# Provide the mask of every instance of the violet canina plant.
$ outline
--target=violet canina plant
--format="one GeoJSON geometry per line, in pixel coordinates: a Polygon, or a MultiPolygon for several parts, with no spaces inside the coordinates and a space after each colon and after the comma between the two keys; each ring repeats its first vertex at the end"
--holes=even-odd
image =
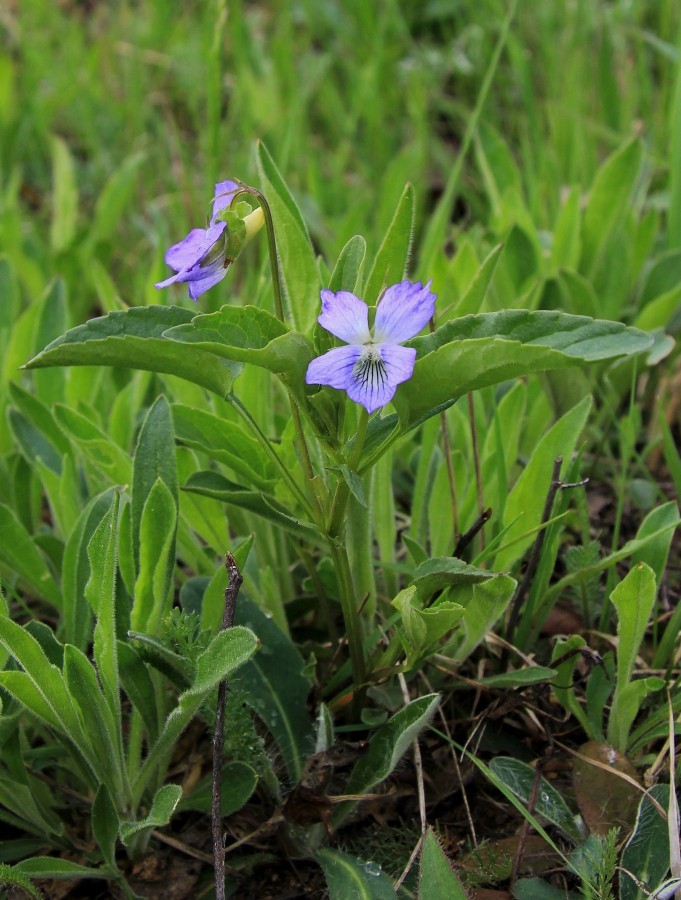
{"type": "MultiPolygon", "coordinates": [[[[319,290],[319,275],[299,211],[262,145],[259,158],[269,197],[235,180],[216,184],[209,228],[195,230],[167,251],[166,260],[177,273],[157,283],[159,289],[185,282],[194,301],[220,282],[259,224],[266,225],[275,315],[260,307],[228,304],[215,313],[193,313],[181,307],[134,308],[94,320],[59,337],[30,363],[30,367],[91,364],[126,365],[173,373],[208,388],[228,400],[273,467],[275,490],[248,490],[211,468],[189,476],[185,489],[249,511],[281,526],[302,552],[300,559],[318,592],[319,613],[335,640],[334,603],[340,604],[351,669],[343,668],[341,652],[331,683],[336,691],[351,689],[359,698],[376,673],[384,679],[386,652],[374,626],[392,607],[378,607],[372,561],[367,559],[367,541],[371,542],[370,472],[395,443],[468,392],[525,374],[612,359],[645,351],[652,341],[646,333],[622,325],[549,311],[511,310],[450,319],[438,328],[435,297],[428,284],[403,278],[411,244],[409,221],[414,192],[406,191],[366,282],[370,294],[363,291],[364,241],[357,237],[348,242],[326,288],[319,290]],[[262,367],[278,379],[288,399],[297,471],[282,452],[286,441],[266,434],[238,396],[239,366],[244,364],[262,367]],[[331,561],[331,590],[320,581],[317,567],[324,557],[331,561]],[[431,321],[435,330],[418,337],[431,321]],[[316,311],[309,299],[318,296],[316,311]]],[[[441,591],[466,584],[468,591],[489,581],[498,594],[494,617],[501,616],[515,586],[512,579],[447,557],[423,562],[417,572],[408,605],[401,594],[388,657],[405,670],[457,627],[466,634],[465,604],[451,602],[441,591]]],[[[234,455],[239,447],[224,445],[218,449],[234,455]]],[[[489,265],[481,270],[481,279],[490,278],[489,265]]]]}
{"type": "MultiPolygon", "coordinates": [[[[199,714],[224,676],[261,719],[281,756],[283,773],[273,774],[265,757],[234,762],[247,789],[259,781],[279,804],[285,787],[302,781],[307,756],[333,744],[333,720],[378,725],[366,754],[349,772],[344,795],[357,798],[387,777],[438,706],[438,694],[419,696],[397,712],[376,706],[369,688],[421,669],[436,650],[457,665],[466,660],[505,613],[517,587],[512,573],[540,523],[494,522],[496,549],[486,554],[486,569],[453,557],[457,537],[451,524],[444,554],[432,557],[413,540],[414,565],[389,580],[374,547],[396,544],[395,511],[379,518],[376,485],[393,453],[438,421],[463,395],[525,375],[641,354],[652,344],[647,333],[616,323],[548,311],[509,310],[453,318],[447,296],[435,297],[425,272],[420,281],[406,271],[411,252],[414,191],[407,187],[373,262],[360,235],[349,238],[330,274],[315,257],[302,215],[262,144],[258,151],[262,191],[233,180],[216,184],[206,229],[194,229],[165,256],[175,274],[156,283],[198,300],[198,307],[155,305],[118,310],[70,330],[43,349],[28,368],[87,365],[137,368],[174,376],[192,386],[180,403],[157,397],[140,428],[133,466],[114,457],[111,480],[78,519],[78,545],[88,558],[86,605],[66,611],[62,668],[50,661],[56,650],[43,633],[31,639],[2,619],[0,642],[24,671],[0,673],[4,691],[73,748],[73,770],[97,799],[92,823],[103,857],[102,877],[118,878],[114,848],[119,837],[134,855],[180,808],[208,808],[166,780],[172,751],[189,720],[199,714]],[[180,496],[221,503],[228,511],[232,549],[247,579],[233,631],[219,632],[225,579],[217,554],[224,552],[216,526],[206,555],[194,549],[190,532],[204,533],[205,524],[190,507],[180,508],[180,496]],[[215,312],[202,312],[200,305],[221,291],[229,296],[231,262],[254,265],[243,249],[262,223],[271,273],[257,304],[239,305],[237,296],[215,312]],[[274,589],[269,607],[249,580],[249,555],[278,564],[289,593],[274,589]],[[167,622],[174,602],[173,575],[176,557],[207,577],[186,578],[179,599],[199,620],[167,622]],[[298,616],[315,626],[307,671],[290,635],[298,616]],[[311,683],[313,672],[322,703],[316,733],[307,706],[311,683]],[[93,663],[87,656],[90,615],[95,621],[93,663]],[[306,602],[298,614],[290,602],[302,590],[306,602]],[[50,701],[36,689],[49,673],[50,701]],[[503,540],[515,526],[512,549],[503,540]]],[[[548,434],[568,459],[589,412],[588,397],[558,421],[548,434]]],[[[289,837],[302,852],[313,853],[327,830],[288,823],[289,837]]],[[[483,264],[466,304],[483,297],[499,254],[494,252],[483,264]]],[[[87,447],[96,437],[74,413],[59,418],[87,447]]],[[[336,806],[327,825],[340,829],[356,801],[348,799],[336,806]]],[[[250,796],[246,791],[226,806],[234,810],[250,796]]]]}

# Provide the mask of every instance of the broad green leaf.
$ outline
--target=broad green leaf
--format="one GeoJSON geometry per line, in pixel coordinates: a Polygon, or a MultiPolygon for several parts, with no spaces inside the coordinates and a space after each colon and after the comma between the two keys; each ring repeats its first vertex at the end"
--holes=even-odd
{"type": "Polygon", "coordinates": [[[54,729],[63,731],[64,727],[62,722],[45,695],[28,674],[22,671],[4,670],[0,672],[0,685],[14,698],[32,714],[43,721],[54,729]]]}
{"type": "Polygon", "coordinates": [[[95,529],[87,547],[90,570],[90,578],[85,588],[85,595],[96,616],[94,636],[94,657],[99,677],[111,712],[117,722],[119,739],[121,723],[120,694],[116,640],[116,610],[119,494],[114,492],[109,509],[95,529]]]}
{"type": "Polygon", "coordinates": [[[487,295],[496,267],[503,249],[503,245],[498,245],[488,255],[483,262],[469,287],[455,308],[457,317],[480,313],[487,295]]]}
{"type": "Polygon", "coordinates": [[[184,693],[191,697],[202,696],[218,686],[219,682],[229,677],[252,657],[258,647],[258,639],[248,627],[235,626],[229,629],[221,631],[213,638],[208,646],[197,659],[196,673],[190,688],[184,693]]]}
{"type": "Polygon", "coordinates": [[[131,469],[129,457],[91,418],[65,405],[57,404],[54,409],[57,422],[83,454],[90,467],[105,476],[108,483],[126,484],[130,481],[131,469]]]}
{"type": "Polygon", "coordinates": [[[42,709],[49,710],[50,719],[78,744],[81,733],[81,729],[74,711],[60,671],[56,666],[51,664],[39,643],[26,629],[4,616],[0,616],[0,643],[17,661],[25,672],[12,672],[8,671],[0,673],[0,681],[9,691],[13,682],[17,682],[22,687],[21,680],[15,676],[25,675],[32,683],[31,693],[24,691],[24,695],[30,699],[32,693],[39,701],[42,709]]]}
{"type": "Polygon", "coordinates": [[[30,826],[29,830],[41,832],[45,835],[62,835],[64,830],[63,825],[51,810],[43,811],[38,804],[28,784],[22,784],[15,778],[0,776],[0,804],[8,809],[21,820],[30,826]]]}
{"type": "Polygon", "coordinates": [[[85,241],[85,253],[89,255],[97,242],[111,239],[126,207],[134,197],[135,183],[138,168],[144,160],[144,154],[136,153],[125,159],[108,180],[97,200],[93,221],[89,224],[85,241]]]}
{"type": "Polygon", "coordinates": [[[448,592],[447,598],[464,606],[463,613],[456,633],[443,652],[458,662],[464,662],[482,641],[506,610],[516,588],[516,581],[508,575],[490,573],[490,579],[469,585],[461,585],[448,592]]]}
{"type": "Polygon", "coordinates": [[[319,542],[320,536],[316,526],[289,514],[287,507],[272,496],[256,490],[251,490],[232,482],[213,471],[203,471],[193,474],[184,486],[184,490],[207,496],[252,512],[299,536],[315,542],[319,542]]]}
{"type": "Polygon", "coordinates": [[[303,674],[304,661],[296,647],[274,622],[263,613],[252,600],[242,593],[237,604],[236,621],[254,631],[261,644],[259,653],[237,671],[232,679],[233,686],[242,692],[244,699],[253,709],[275,740],[278,752],[282,755],[292,784],[300,780],[305,762],[314,747],[314,737],[312,723],[307,710],[307,705],[311,684],[303,674]]]}
{"type": "Polygon", "coordinates": [[[676,249],[668,251],[657,258],[647,271],[640,293],[639,306],[644,307],[652,301],[674,289],[681,283],[681,250],[676,249]]]}
{"type": "Polygon", "coordinates": [[[640,168],[642,157],[642,143],[638,138],[627,142],[607,159],[597,173],[590,191],[587,205],[584,215],[582,234],[582,271],[590,275],[597,267],[605,247],[610,240],[614,232],[623,219],[623,215],[630,203],[640,168]]]}
{"type": "Polygon", "coordinates": [[[71,243],[74,237],[77,221],[78,193],[73,161],[68,145],[59,137],[53,136],[52,143],[53,187],[52,204],[52,218],[50,230],[50,242],[54,252],[59,253],[66,249],[71,243]]]}
{"type": "Polygon", "coordinates": [[[582,193],[579,186],[573,186],[563,202],[554,227],[550,261],[552,270],[563,268],[574,269],[578,266],[581,253],[581,213],[582,193]]]}
{"type": "Polygon", "coordinates": [[[400,592],[391,603],[401,614],[400,638],[405,646],[408,665],[413,664],[424,652],[458,624],[464,612],[463,607],[456,603],[446,600],[439,601],[430,607],[421,610],[418,605],[416,588],[412,586],[400,592]]]}
{"type": "Polygon", "coordinates": [[[656,676],[650,676],[637,679],[627,684],[620,690],[616,690],[611,709],[608,724],[608,740],[621,751],[627,750],[629,732],[634,721],[648,695],[663,690],[666,683],[663,678],[656,676]]]}
{"type": "Polygon", "coordinates": [[[329,900],[380,900],[393,900],[397,897],[391,881],[381,870],[380,865],[371,861],[363,862],[354,857],[336,850],[327,848],[319,851],[315,857],[323,869],[327,884],[329,900]]]}
{"type": "Polygon", "coordinates": [[[167,492],[161,501],[161,488],[157,489],[155,500],[155,511],[151,509],[147,514],[152,517],[148,527],[154,528],[153,517],[158,517],[161,506],[168,517],[174,520],[166,524],[165,534],[157,536],[154,542],[157,547],[162,545],[166,551],[165,567],[166,591],[169,587],[175,562],[175,541],[177,525],[177,514],[171,516],[169,499],[177,510],[178,502],[178,492],[174,434],[171,411],[165,396],[160,395],[149,411],[142,425],[135,450],[132,478],[132,498],[131,509],[132,543],[139,575],[141,555],[141,528],[145,507],[157,481],[162,480],[167,492]],[[169,545],[165,539],[166,535],[169,539],[169,545]]]}
{"type": "Polygon", "coordinates": [[[320,286],[316,260],[303,218],[268,150],[262,142],[257,143],[257,162],[263,190],[272,213],[278,249],[282,262],[282,277],[291,316],[299,331],[307,331],[318,314],[320,303],[319,296],[320,286]]]}
{"type": "Polygon", "coordinates": [[[413,339],[408,344],[416,348],[418,356],[413,377],[398,388],[393,404],[399,415],[402,431],[406,431],[455,402],[464,393],[527,374],[606,360],[641,352],[649,348],[654,340],[650,335],[617,322],[608,322],[551,311],[506,310],[501,312],[467,316],[448,322],[431,334],[413,339]]]}
{"type": "Polygon", "coordinates": [[[511,689],[549,682],[556,676],[556,670],[547,667],[539,666],[531,666],[517,671],[510,671],[480,679],[479,683],[485,687],[496,689],[511,689]]]}
{"type": "Polygon", "coordinates": [[[633,566],[625,578],[613,591],[610,598],[617,611],[618,620],[617,677],[616,691],[621,691],[630,681],[640,647],[648,625],[655,599],[656,591],[655,574],[644,562],[633,566]]]}
{"type": "Polygon", "coordinates": [[[541,524],[542,514],[552,477],[554,461],[560,456],[564,461],[564,467],[568,464],[591,408],[591,397],[587,397],[557,421],[541,439],[515,485],[505,505],[503,523],[508,529],[505,535],[505,546],[494,556],[495,569],[509,570],[534,540],[534,534],[527,534],[541,524]]]}
{"type": "Polygon", "coordinates": [[[648,542],[639,550],[632,555],[632,565],[641,562],[646,563],[652,570],[658,585],[661,583],[666,566],[670,548],[675,531],[674,526],[680,524],[678,504],[674,501],[670,501],[653,510],[647,514],[637,532],[636,539],[643,540],[650,535],[657,534],[658,536],[648,542]],[[669,529],[662,534],[658,534],[665,526],[669,529]]]}
{"type": "MultiPolygon", "coordinates": [[[[243,762],[235,761],[225,765],[222,771],[221,814],[223,818],[231,815],[241,809],[253,794],[258,782],[258,775],[252,767],[243,762]]],[[[195,810],[210,814],[212,806],[212,772],[200,781],[188,796],[182,798],[178,805],[178,810],[195,810]]]]}
{"type": "Polygon", "coordinates": [[[120,678],[123,689],[134,707],[141,717],[148,734],[149,743],[155,743],[160,729],[158,700],[152,679],[147,666],[133,647],[129,644],[118,640],[117,645],[120,678]]]}
{"type": "MultiPolygon", "coordinates": [[[[668,824],[650,800],[644,796],[641,800],[633,833],[627,842],[622,853],[619,881],[620,888],[619,895],[620,900],[642,900],[659,886],[668,873],[671,859],[668,824]],[[630,871],[646,888],[646,893],[628,876],[630,871]]],[[[658,784],[649,789],[649,793],[666,811],[669,807],[670,787],[666,784],[658,784]]]]}
{"type": "Polygon", "coordinates": [[[583,894],[577,894],[573,891],[567,891],[563,888],[557,888],[538,877],[518,879],[512,886],[512,895],[515,900],[580,900],[583,894]]]}
{"type": "Polygon", "coordinates": [[[66,543],[62,567],[63,617],[64,636],[67,641],[84,650],[89,642],[91,635],[92,612],[85,596],[85,588],[90,577],[90,565],[87,553],[87,547],[97,527],[110,508],[112,502],[114,489],[112,488],[92,498],[82,512],[66,543]]]}
{"type": "Polygon", "coordinates": [[[361,283],[366,251],[366,240],[360,235],[353,235],[342,249],[331,276],[329,283],[329,290],[336,292],[342,290],[357,293],[361,283]]]}
{"type": "Polygon", "coordinates": [[[16,439],[28,462],[33,463],[36,459],[40,459],[57,473],[61,475],[61,458],[71,451],[69,440],[57,424],[51,411],[38,399],[22,389],[18,384],[12,382],[9,386],[9,397],[21,415],[21,420],[16,418],[16,412],[10,406],[10,424],[16,439]],[[11,419],[14,411],[15,418],[11,419]]]}
{"type": "Polygon", "coordinates": [[[431,827],[429,827],[424,840],[421,852],[418,900],[467,900],[467,895],[444,852],[431,827]]]}
{"type": "Polygon", "coordinates": [[[174,307],[148,306],[124,311],[113,311],[109,315],[91,320],[84,325],[71,329],[51,343],[27,364],[27,368],[37,369],[46,367],[75,365],[128,367],[175,375],[205,388],[223,397],[229,393],[235,373],[234,369],[199,348],[189,348],[177,342],[164,339],[162,334],[170,328],[191,322],[194,314],[191,310],[174,307]]]}
{"type": "Polygon", "coordinates": [[[63,879],[70,880],[80,878],[110,880],[112,873],[107,867],[99,869],[83,866],[65,859],[42,856],[23,860],[15,864],[13,869],[33,878],[56,879],[63,879]]]}
{"type": "Polygon", "coordinates": [[[256,486],[264,489],[271,488],[275,475],[273,464],[258,442],[254,439],[240,426],[206,411],[175,403],[172,408],[173,418],[177,440],[188,446],[206,453],[212,458],[222,463],[256,486]]]}
{"type": "Polygon", "coordinates": [[[57,609],[62,609],[62,596],[46,564],[35,543],[10,507],[0,503],[0,533],[2,537],[0,544],[0,563],[14,572],[40,597],[46,600],[57,609]]]}
{"type": "Polygon", "coordinates": [[[468,564],[461,560],[454,557],[440,557],[429,559],[417,567],[414,576],[413,583],[417,590],[420,603],[425,603],[438,591],[461,584],[475,584],[494,577],[494,573],[468,564]]]}
{"type": "Polygon", "coordinates": [[[291,331],[273,315],[255,306],[234,307],[225,305],[218,312],[195,316],[190,323],[170,328],[163,334],[167,339],[204,350],[233,362],[250,363],[264,368],[279,376],[300,397],[305,397],[305,374],[309,363],[315,355],[312,346],[302,334],[291,331]]]}
{"type": "MultiPolygon", "coordinates": [[[[440,694],[429,694],[412,701],[392,716],[388,722],[379,728],[371,738],[368,750],[355,766],[348,780],[346,789],[347,793],[354,794],[365,793],[390,775],[418,734],[427,726],[434,715],[440,700],[440,694]]],[[[334,816],[334,822],[337,826],[347,815],[353,806],[352,801],[338,804],[334,816]]]]}
{"type": "Polygon", "coordinates": [[[365,301],[371,305],[375,304],[384,289],[403,280],[409,263],[413,239],[415,218],[415,193],[412,184],[406,184],[390,225],[377,254],[363,292],[365,301]]]}
{"type": "Polygon", "coordinates": [[[130,621],[132,629],[157,634],[172,602],[171,589],[172,585],[171,578],[175,560],[175,533],[177,525],[177,509],[175,499],[163,480],[159,476],[147,496],[142,513],[139,537],[139,573],[136,582],[130,621]]]}
{"type": "MultiPolygon", "coordinates": [[[[535,814],[541,815],[554,825],[570,840],[578,844],[583,838],[585,833],[578,823],[576,815],[572,813],[562,796],[545,778],[539,777],[539,788],[534,809],[535,814]]],[[[530,766],[512,757],[496,757],[490,763],[490,768],[523,803],[528,803],[533,793],[536,771],[530,766]]]]}
{"type": "Polygon", "coordinates": [[[182,796],[182,789],[180,785],[174,784],[167,784],[160,788],[155,794],[149,814],[142,821],[125,821],[120,824],[120,836],[123,843],[127,845],[134,836],[142,832],[167,825],[182,796]]]}
{"type": "Polygon", "coordinates": [[[72,702],[78,710],[83,733],[86,737],[91,750],[89,757],[99,778],[109,786],[114,796],[122,801],[124,794],[124,787],[121,738],[117,721],[100,687],[95,670],[83,652],[71,645],[66,645],[64,655],[64,682],[72,702]]]}
{"type": "MultiPolygon", "coordinates": [[[[68,328],[69,316],[66,285],[62,278],[56,278],[48,286],[41,300],[41,312],[35,337],[34,352],[39,352],[41,348],[58,337],[68,328]]],[[[66,377],[64,372],[55,373],[37,372],[33,375],[36,393],[39,399],[48,406],[64,399],[64,393],[66,377]]]]}
{"type": "Polygon", "coordinates": [[[258,646],[258,640],[253,632],[241,626],[236,626],[218,633],[197,660],[196,673],[190,687],[180,696],[178,704],[168,717],[159,738],[151,747],[133,786],[134,795],[140,799],[150,779],[156,772],[159,765],[167,765],[168,755],[210,691],[216,688],[221,680],[231,677],[238,669],[252,657],[258,646]]]}
{"type": "Polygon", "coordinates": [[[114,871],[117,867],[115,853],[119,827],[119,819],[108,788],[105,784],[101,784],[95,797],[92,808],[92,828],[95,839],[105,861],[114,871]]]}

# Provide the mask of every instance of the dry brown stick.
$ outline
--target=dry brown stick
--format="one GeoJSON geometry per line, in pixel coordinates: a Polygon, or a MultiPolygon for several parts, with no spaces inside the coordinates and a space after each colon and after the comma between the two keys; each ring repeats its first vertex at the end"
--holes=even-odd
{"type": "Polygon", "coordinates": [[[459,538],[453,550],[452,556],[459,558],[461,553],[474,539],[478,532],[480,532],[486,523],[491,518],[492,512],[492,508],[486,508],[479,516],[470,528],[463,534],[459,538]]]}
{"type": "MultiPolygon", "coordinates": [[[[216,900],[225,900],[225,889],[224,885],[225,865],[224,839],[222,826],[221,803],[222,764],[223,760],[225,710],[226,700],[226,680],[224,679],[219,683],[213,751],[212,818],[212,829],[216,900]]],[[[228,551],[225,564],[228,574],[228,584],[225,590],[225,599],[221,631],[233,627],[238,595],[243,580],[234,557],[228,551]]]]}

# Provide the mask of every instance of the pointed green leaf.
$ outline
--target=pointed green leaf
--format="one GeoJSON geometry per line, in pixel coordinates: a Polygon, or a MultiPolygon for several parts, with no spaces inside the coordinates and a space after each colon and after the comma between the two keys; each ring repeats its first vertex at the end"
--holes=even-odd
{"type": "Polygon", "coordinates": [[[642,143],[638,138],[627,142],[607,159],[597,173],[590,191],[584,217],[582,233],[582,272],[592,273],[597,266],[604,249],[618,225],[622,221],[624,212],[629,205],[641,165],[642,155],[642,143]]]}
{"type": "Polygon", "coordinates": [[[119,819],[108,788],[105,784],[101,784],[94,799],[92,810],[92,825],[93,833],[105,862],[113,869],[117,868],[115,852],[119,826],[119,819]]]}
{"type": "Polygon", "coordinates": [[[421,854],[418,900],[467,900],[467,895],[462,886],[433,831],[430,827],[423,842],[421,854]]]}
{"type": "Polygon", "coordinates": [[[191,322],[194,314],[191,310],[174,307],[148,306],[120,311],[112,311],[109,315],[91,320],[84,325],[71,329],[51,343],[27,364],[27,368],[76,365],[130,367],[174,375],[201,386],[223,397],[230,392],[235,370],[199,348],[189,348],[180,343],[164,339],[162,335],[168,329],[191,322]]]}
{"type": "Polygon", "coordinates": [[[238,425],[206,411],[179,404],[173,404],[172,411],[175,430],[178,441],[194,449],[202,451],[244,477],[255,486],[266,489],[271,486],[276,474],[273,464],[258,442],[238,425]]]}
{"type": "Polygon", "coordinates": [[[512,490],[505,507],[503,521],[506,530],[504,546],[494,556],[494,567],[499,570],[509,570],[535,539],[531,532],[541,524],[543,510],[552,478],[554,462],[560,455],[567,466],[589,414],[593,402],[589,395],[562,417],[548,430],[535,448],[529,461],[512,490]]]}
{"type": "MultiPolygon", "coordinates": [[[[379,728],[371,738],[368,750],[355,766],[348,780],[346,789],[347,793],[356,794],[367,792],[390,775],[404,754],[423,728],[427,726],[434,715],[440,701],[440,694],[429,694],[412,701],[399,711],[384,725],[379,728]]],[[[338,804],[334,817],[334,822],[337,826],[347,815],[353,806],[352,801],[338,804]]]]}
{"type": "MultiPolygon", "coordinates": [[[[546,779],[540,776],[539,789],[533,813],[542,816],[554,825],[571,841],[578,843],[584,838],[584,828],[578,825],[576,815],[570,810],[562,796],[546,779]]],[[[533,793],[536,772],[532,767],[511,757],[496,757],[490,763],[491,769],[523,803],[528,803],[533,793]]]]}
{"type": "Polygon", "coordinates": [[[318,314],[320,284],[315,256],[303,218],[291,194],[265,145],[260,141],[257,146],[257,162],[263,190],[271,210],[274,223],[278,252],[282,261],[281,271],[287,300],[292,318],[299,331],[307,331],[318,314]]]}
{"type": "Polygon", "coordinates": [[[608,322],[551,311],[506,310],[501,312],[467,316],[447,323],[431,334],[416,338],[407,343],[417,349],[418,356],[412,379],[399,387],[393,402],[400,419],[402,430],[406,431],[455,402],[464,393],[526,374],[611,359],[644,351],[652,345],[653,338],[646,333],[615,322],[608,322]]]}
{"type": "Polygon", "coordinates": [[[331,276],[329,283],[329,290],[336,292],[341,290],[356,293],[361,282],[366,252],[366,240],[360,235],[353,235],[342,249],[331,276]]]}
{"type": "Polygon", "coordinates": [[[314,542],[320,540],[320,534],[315,525],[290,515],[287,507],[272,496],[260,491],[250,490],[230,481],[214,471],[201,471],[191,476],[183,489],[227,503],[252,512],[269,520],[291,532],[314,542]]]}
{"type": "Polygon", "coordinates": [[[175,535],[177,524],[177,509],[175,499],[161,478],[157,478],[146,499],[142,513],[139,537],[139,573],[136,582],[130,622],[132,629],[157,634],[172,602],[172,573],[175,562],[175,535]]]}
{"type": "Polygon", "coordinates": [[[242,692],[244,699],[252,708],[275,739],[277,749],[283,758],[292,784],[301,779],[305,761],[313,750],[314,742],[312,725],[307,709],[307,705],[311,684],[303,674],[304,660],[290,638],[247,597],[242,594],[238,601],[236,621],[253,629],[261,644],[260,652],[236,672],[231,681],[235,688],[242,692]]]}
{"type": "MultiPolygon", "coordinates": [[[[634,829],[622,853],[619,881],[620,889],[619,896],[620,900],[640,900],[649,894],[644,893],[627,873],[631,873],[644,885],[649,893],[656,890],[669,872],[671,854],[669,828],[668,824],[648,797],[644,796],[641,800],[634,829]]],[[[669,808],[670,788],[668,784],[658,784],[649,789],[649,793],[665,810],[669,808]]]]}
{"type": "Polygon", "coordinates": [[[168,784],[160,788],[155,795],[148,815],[141,821],[131,821],[120,823],[120,836],[123,843],[127,845],[133,836],[142,832],[156,828],[161,828],[168,824],[176,807],[182,797],[182,789],[180,785],[168,784]]]}
{"type": "MultiPolygon", "coordinates": [[[[138,567],[140,562],[141,523],[145,505],[158,478],[163,482],[176,508],[178,504],[178,491],[174,432],[170,407],[166,397],[161,394],[150,409],[142,425],[136,446],[132,479],[132,502],[131,507],[132,543],[138,567]]],[[[177,525],[174,520],[170,529],[172,546],[168,548],[168,557],[166,561],[166,578],[169,586],[175,559],[174,545],[177,525]]]]}
{"type": "Polygon", "coordinates": [[[391,881],[381,870],[379,865],[371,861],[363,862],[347,854],[327,848],[319,851],[316,856],[324,872],[327,884],[329,900],[347,900],[351,898],[358,900],[393,900],[397,897],[391,881]]]}
{"type": "Polygon", "coordinates": [[[309,363],[315,355],[311,344],[302,334],[290,331],[273,315],[255,306],[236,307],[224,306],[217,312],[195,316],[190,323],[170,328],[165,332],[165,337],[175,342],[191,345],[233,362],[250,363],[264,368],[279,376],[299,397],[305,397],[305,374],[309,363]]]}
{"type": "Polygon", "coordinates": [[[62,609],[62,600],[60,592],[43,558],[31,537],[10,507],[0,503],[0,533],[2,537],[0,544],[0,562],[19,575],[32,591],[58,609],[62,609]]]}
{"type": "Polygon", "coordinates": [[[376,303],[383,290],[387,287],[402,281],[408,266],[412,246],[415,218],[415,193],[412,184],[407,184],[403,192],[390,225],[377,254],[363,292],[365,301],[372,305],[376,303]]]}
{"type": "Polygon", "coordinates": [[[50,242],[54,252],[59,253],[66,249],[71,243],[75,234],[77,219],[78,195],[73,160],[67,144],[60,138],[54,135],[52,142],[53,180],[52,219],[50,231],[50,242]]]}

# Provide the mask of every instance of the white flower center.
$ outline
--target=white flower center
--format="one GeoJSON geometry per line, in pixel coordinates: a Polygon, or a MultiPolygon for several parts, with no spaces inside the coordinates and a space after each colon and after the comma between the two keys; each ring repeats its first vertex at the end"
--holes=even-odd
{"type": "Polygon", "coordinates": [[[387,377],[387,370],[383,359],[379,347],[370,343],[365,345],[363,350],[353,370],[353,375],[363,386],[373,389],[378,387],[386,381],[387,377]]]}

